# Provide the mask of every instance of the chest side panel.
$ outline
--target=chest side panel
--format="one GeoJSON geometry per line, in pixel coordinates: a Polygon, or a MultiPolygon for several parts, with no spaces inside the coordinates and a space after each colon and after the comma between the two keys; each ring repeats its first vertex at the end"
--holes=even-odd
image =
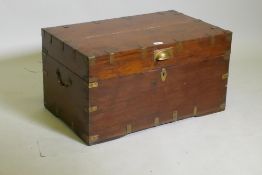
{"type": "Polygon", "coordinates": [[[165,67],[147,72],[130,76],[110,79],[98,81],[98,87],[90,89],[90,104],[98,107],[97,111],[90,113],[90,135],[99,135],[98,142],[125,135],[132,132],[189,117],[202,115],[223,110],[226,98],[226,89],[227,79],[226,75],[228,71],[228,62],[223,56],[200,62],[178,66],[173,66],[165,67]],[[161,75],[164,69],[167,75],[165,81],[161,80],[161,75]]]}
{"type": "Polygon", "coordinates": [[[46,108],[50,111],[56,116],[62,120],[84,140],[88,143],[89,130],[88,126],[89,122],[88,114],[89,116],[88,105],[88,84],[81,79],[62,65],[60,64],[48,55],[43,55],[43,73],[44,95],[44,103],[46,108]]]}

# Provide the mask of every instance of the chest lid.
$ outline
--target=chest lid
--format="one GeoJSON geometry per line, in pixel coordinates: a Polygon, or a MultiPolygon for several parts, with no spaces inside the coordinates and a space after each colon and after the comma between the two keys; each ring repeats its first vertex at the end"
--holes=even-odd
{"type": "Polygon", "coordinates": [[[160,12],[142,15],[132,16],[106,20],[55,27],[47,28],[42,29],[43,45],[43,53],[49,55],[86,81],[93,79],[105,79],[124,76],[148,71],[166,66],[185,64],[196,62],[207,59],[211,59],[215,57],[223,55],[228,56],[230,52],[232,33],[228,31],[193,18],[172,10],[173,11],[160,12]]]}

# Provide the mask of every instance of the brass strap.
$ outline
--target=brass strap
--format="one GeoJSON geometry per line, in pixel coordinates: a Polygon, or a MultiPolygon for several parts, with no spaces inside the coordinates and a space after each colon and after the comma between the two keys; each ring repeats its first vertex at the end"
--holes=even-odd
{"type": "Polygon", "coordinates": [[[177,121],[178,117],[178,111],[174,111],[173,114],[173,121],[177,121]]]}
{"type": "Polygon", "coordinates": [[[198,109],[196,105],[193,110],[193,115],[196,116],[197,114],[198,109]]]}

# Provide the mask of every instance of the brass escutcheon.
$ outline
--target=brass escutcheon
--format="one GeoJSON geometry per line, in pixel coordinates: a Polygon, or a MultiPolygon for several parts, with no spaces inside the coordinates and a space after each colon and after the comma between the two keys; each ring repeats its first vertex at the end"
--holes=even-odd
{"type": "Polygon", "coordinates": [[[164,81],[166,80],[167,74],[167,70],[164,68],[162,68],[161,73],[161,80],[164,81]]]}

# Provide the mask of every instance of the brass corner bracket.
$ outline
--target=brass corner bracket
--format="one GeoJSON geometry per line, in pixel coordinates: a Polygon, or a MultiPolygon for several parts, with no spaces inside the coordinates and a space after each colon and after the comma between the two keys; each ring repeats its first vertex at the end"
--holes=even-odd
{"type": "Polygon", "coordinates": [[[91,142],[91,143],[95,142],[99,139],[99,135],[94,135],[89,137],[89,142],[91,142]]]}
{"type": "Polygon", "coordinates": [[[154,120],[154,126],[158,126],[160,123],[160,121],[158,117],[157,116],[154,120]]]}
{"type": "Polygon", "coordinates": [[[96,106],[90,106],[89,109],[89,113],[91,113],[97,111],[98,107],[96,106]]]}
{"type": "Polygon", "coordinates": [[[196,116],[198,111],[198,109],[196,105],[193,110],[193,115],[196,116]]]}
{"type": "Polygon", "coordinates": [[[126,134],[128,134],[132,133],[132,125],[130,124],[129,123],[126,127],[126,134]]]}
{"type": "Polygon", "coordinates": [[[178,119],[178,111],[173,111],[173,121],[177,121],[178,119]]]}
{"type": "Polygon", "coordinates": [[[89,90],[90,88],[94,88],[98,87],[98,82],[89,82],[89,90]]]}
{"type": "Polygon", "coordinates": [[[228,78],[229,74],[227,73],[226,73],[222,75],[222,80],[224,80],[228,78]]]}

